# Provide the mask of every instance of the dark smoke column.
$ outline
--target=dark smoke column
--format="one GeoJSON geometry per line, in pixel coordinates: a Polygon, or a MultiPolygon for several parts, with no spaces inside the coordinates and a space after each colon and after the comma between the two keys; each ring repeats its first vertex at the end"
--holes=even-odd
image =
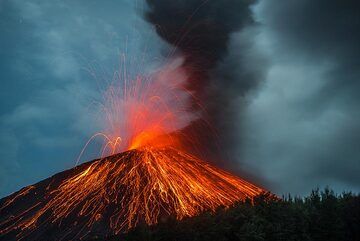
{"type": "Polygon", "coordinates": [[[239,133],[240,124],[238,116],[241,115],[241,104],[234,108],[234,101],[245,94],[258,83],[258,75],[246,69],[244,63],[246,59],[242,49],[248,48],[248,39],[236,49],[236,54],[233,58],[227,59],[229,41],[232,33],[238,32],[254,24],[250,7],[255,1],[237,0],[177,0],[173,1],[165,0],[147,0],[150,9],[145,13],[146,20],[155,26],[158,35],[173,46],[176,54],[181,54],[185,59],[183,66],[189,77],[187,88],[195,92],[207,112],[206,118],[212,123],[219,134],[217,142],[208,135],[206,130],[199,128],[199,123],[194,123],[184,131],[198,132],[203,145],[209,150],[221,149],[226,156],[219,156],[217,152],[209,153],[208,159],[228,159],[228,154],[233,155],[240,142],[239,133]],[[221,148],[213,148],[213,145],[219,145],[221,148]]]}

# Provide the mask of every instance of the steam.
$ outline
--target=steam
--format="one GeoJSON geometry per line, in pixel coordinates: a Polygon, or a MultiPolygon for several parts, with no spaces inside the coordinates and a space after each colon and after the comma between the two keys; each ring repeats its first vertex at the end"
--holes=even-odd
{"type": "Polygon", "coordinates": [[[205,118],[214,126],[218,133],[216,140],[209,135],[206,130],[201,129],[201,124],[194,122],[183,131],[188,132],[199,132],[198,137],[204,146],[208,146],[206,154],[208,159],[230,159],[234,160],[233,156],[239,156],[238,148],[240,143],[241,121],[241,112],[247,92],[255,88],[262,77],[263,71],[248,64],[252,44],[253,28],[255,24],[252,16],[251,5],[256,2],[252,0],[205,1],[201,0],[179,1],[157,0],[147,0],[149,8],[145,15],[145,19],[155,27],[158,35],[173,47],[169,49],[168,55],[182,55],[185,59],[183,65],[188,77],[187,88],[193,91],[202,104],[206,113],[205,118]],[[236,43],[231,41],[236,38],[236,43]],[[214,150],[222,150],[220,152],[214,150]]]}

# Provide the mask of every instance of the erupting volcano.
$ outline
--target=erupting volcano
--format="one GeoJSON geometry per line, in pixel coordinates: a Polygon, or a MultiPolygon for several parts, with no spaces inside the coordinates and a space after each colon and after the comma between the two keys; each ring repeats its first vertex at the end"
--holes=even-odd
{"type": "MultiPolygon", "coordinates": [[[[153,225],[172,216],[179,220],[197,215],[204,211],[212,211],[221,206],[228,207],[239,201],[250,199],[264,191],[264,190],[210,164],[189,151],[205,144],[197,142],[196,133],[182,132],[184,128],[194,121],[199,120],[199,113],[204,111],[192,92],[184,87],[187,79],[181,60],[175,60],[163,68],[148,75],[129,79],[125,70],[115,72],[113,81],[109,88],[104,92],[100,115],[103,124],[103,129],[91,137],[80,154],[78,161],[92,140],[97,137],[103,137],[105,141],[101,151],[101,158],[78,166],[23,189],[5,198],[0,201],[0,238],[8,240],[77,240],[97,236],[106,237],[123,233],[141,224],[153,225]]],[[[211,132],[210,124],[205,121],[203,131],[211,132]]]]}

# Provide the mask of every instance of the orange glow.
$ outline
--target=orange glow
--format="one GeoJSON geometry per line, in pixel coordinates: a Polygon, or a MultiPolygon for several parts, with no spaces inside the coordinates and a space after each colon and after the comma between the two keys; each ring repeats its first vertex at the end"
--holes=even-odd
{"type": "Polygon", "coordinates": [[[187,80],[186,73],[181,69],[182,60],[176,59],[158,70],[151,73],[147,76],[138,76],[134,79],[130,79],[125,75],[115,74],[113,82],[110,86],[103,94],[100,117],[103,130],[93,135],[86,144],[80,154],[78,162],[90,142],[97,137],[102,137],[104,140],[104,144],[101,150],[102,157],[128,150],[135,149],[145,146],[161,147],[162,146],[170,146],[174,147],[180,145],[181,140],[173,134],[186,126],[192,121],[198,118],[199,114],[193,111],[189,112],[189,106],[194,104],[201,109],[201,105],[196,100],[192,93],[184,87],[187,80]]]}
{"type": "Polygon", "coordinates": [[[108,228],[108,232],[114,234],[125,232],[143,222],[152,225],[158,223],[160,218],[172,215],[180,220],[186,217],[192,217],[206,210],[214,210],[220,206],[228,207],[238,201],[253,197],[259,194],[264,190],[182,151],[171,148],[154,148],[148,147],[129,151],[82,165],[58,186],[46,194],[43,201],[7,220],[7,228],[1,230],[0,235],[17,228],[23,230],[18,238],[24,238],[34,230],[52,223],[60,226],[63,222],[75,228],[77,224],[87,229],[74,229],[76,237],[81,237],[101,223],[108,228]],[[81,224],[79,220],[84,220],[81,224]]]}

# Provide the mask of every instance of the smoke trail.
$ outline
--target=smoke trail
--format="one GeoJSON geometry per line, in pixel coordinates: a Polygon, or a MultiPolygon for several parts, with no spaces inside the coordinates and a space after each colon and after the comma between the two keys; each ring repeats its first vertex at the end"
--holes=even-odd
{"type": "MultiPolygon", "coordinates": [[[[218,143],[222,152],[232,155],[238,154],[237,148],[240,142],[239,133],[240,124],[238,119],[243,101],[239,101],[246,93],[257,85],[260,75],[250,68],[247,62],[248,51],[251,46],[251,40],[246,36],[238,34],[238,43],[233,53],[228,53],[230,41],[233,34],[254,25],[250,6],[256,1],[250,0],[229,0],[225,1],[183,0],[170,1],[166,0],[147,0],[149,9],[145,14],[146,20],[155,26],[157,34],[165,41],[173,46],[171,54],[175,55],[179,54],[183,56],[185,60],[182,66],[189,76],[187,88],[194,92],[204,106],[211,121],[220,134],[218,143]]],[[[198,123],[194,123],[184,131],[197,131],[201,133],[205,145],[214,150],[210,143],[215,143],[205,131],[200,129],[198,123]]],[[[217,153],[211,153],[213,159],[219,159],[217,153]]]]}

